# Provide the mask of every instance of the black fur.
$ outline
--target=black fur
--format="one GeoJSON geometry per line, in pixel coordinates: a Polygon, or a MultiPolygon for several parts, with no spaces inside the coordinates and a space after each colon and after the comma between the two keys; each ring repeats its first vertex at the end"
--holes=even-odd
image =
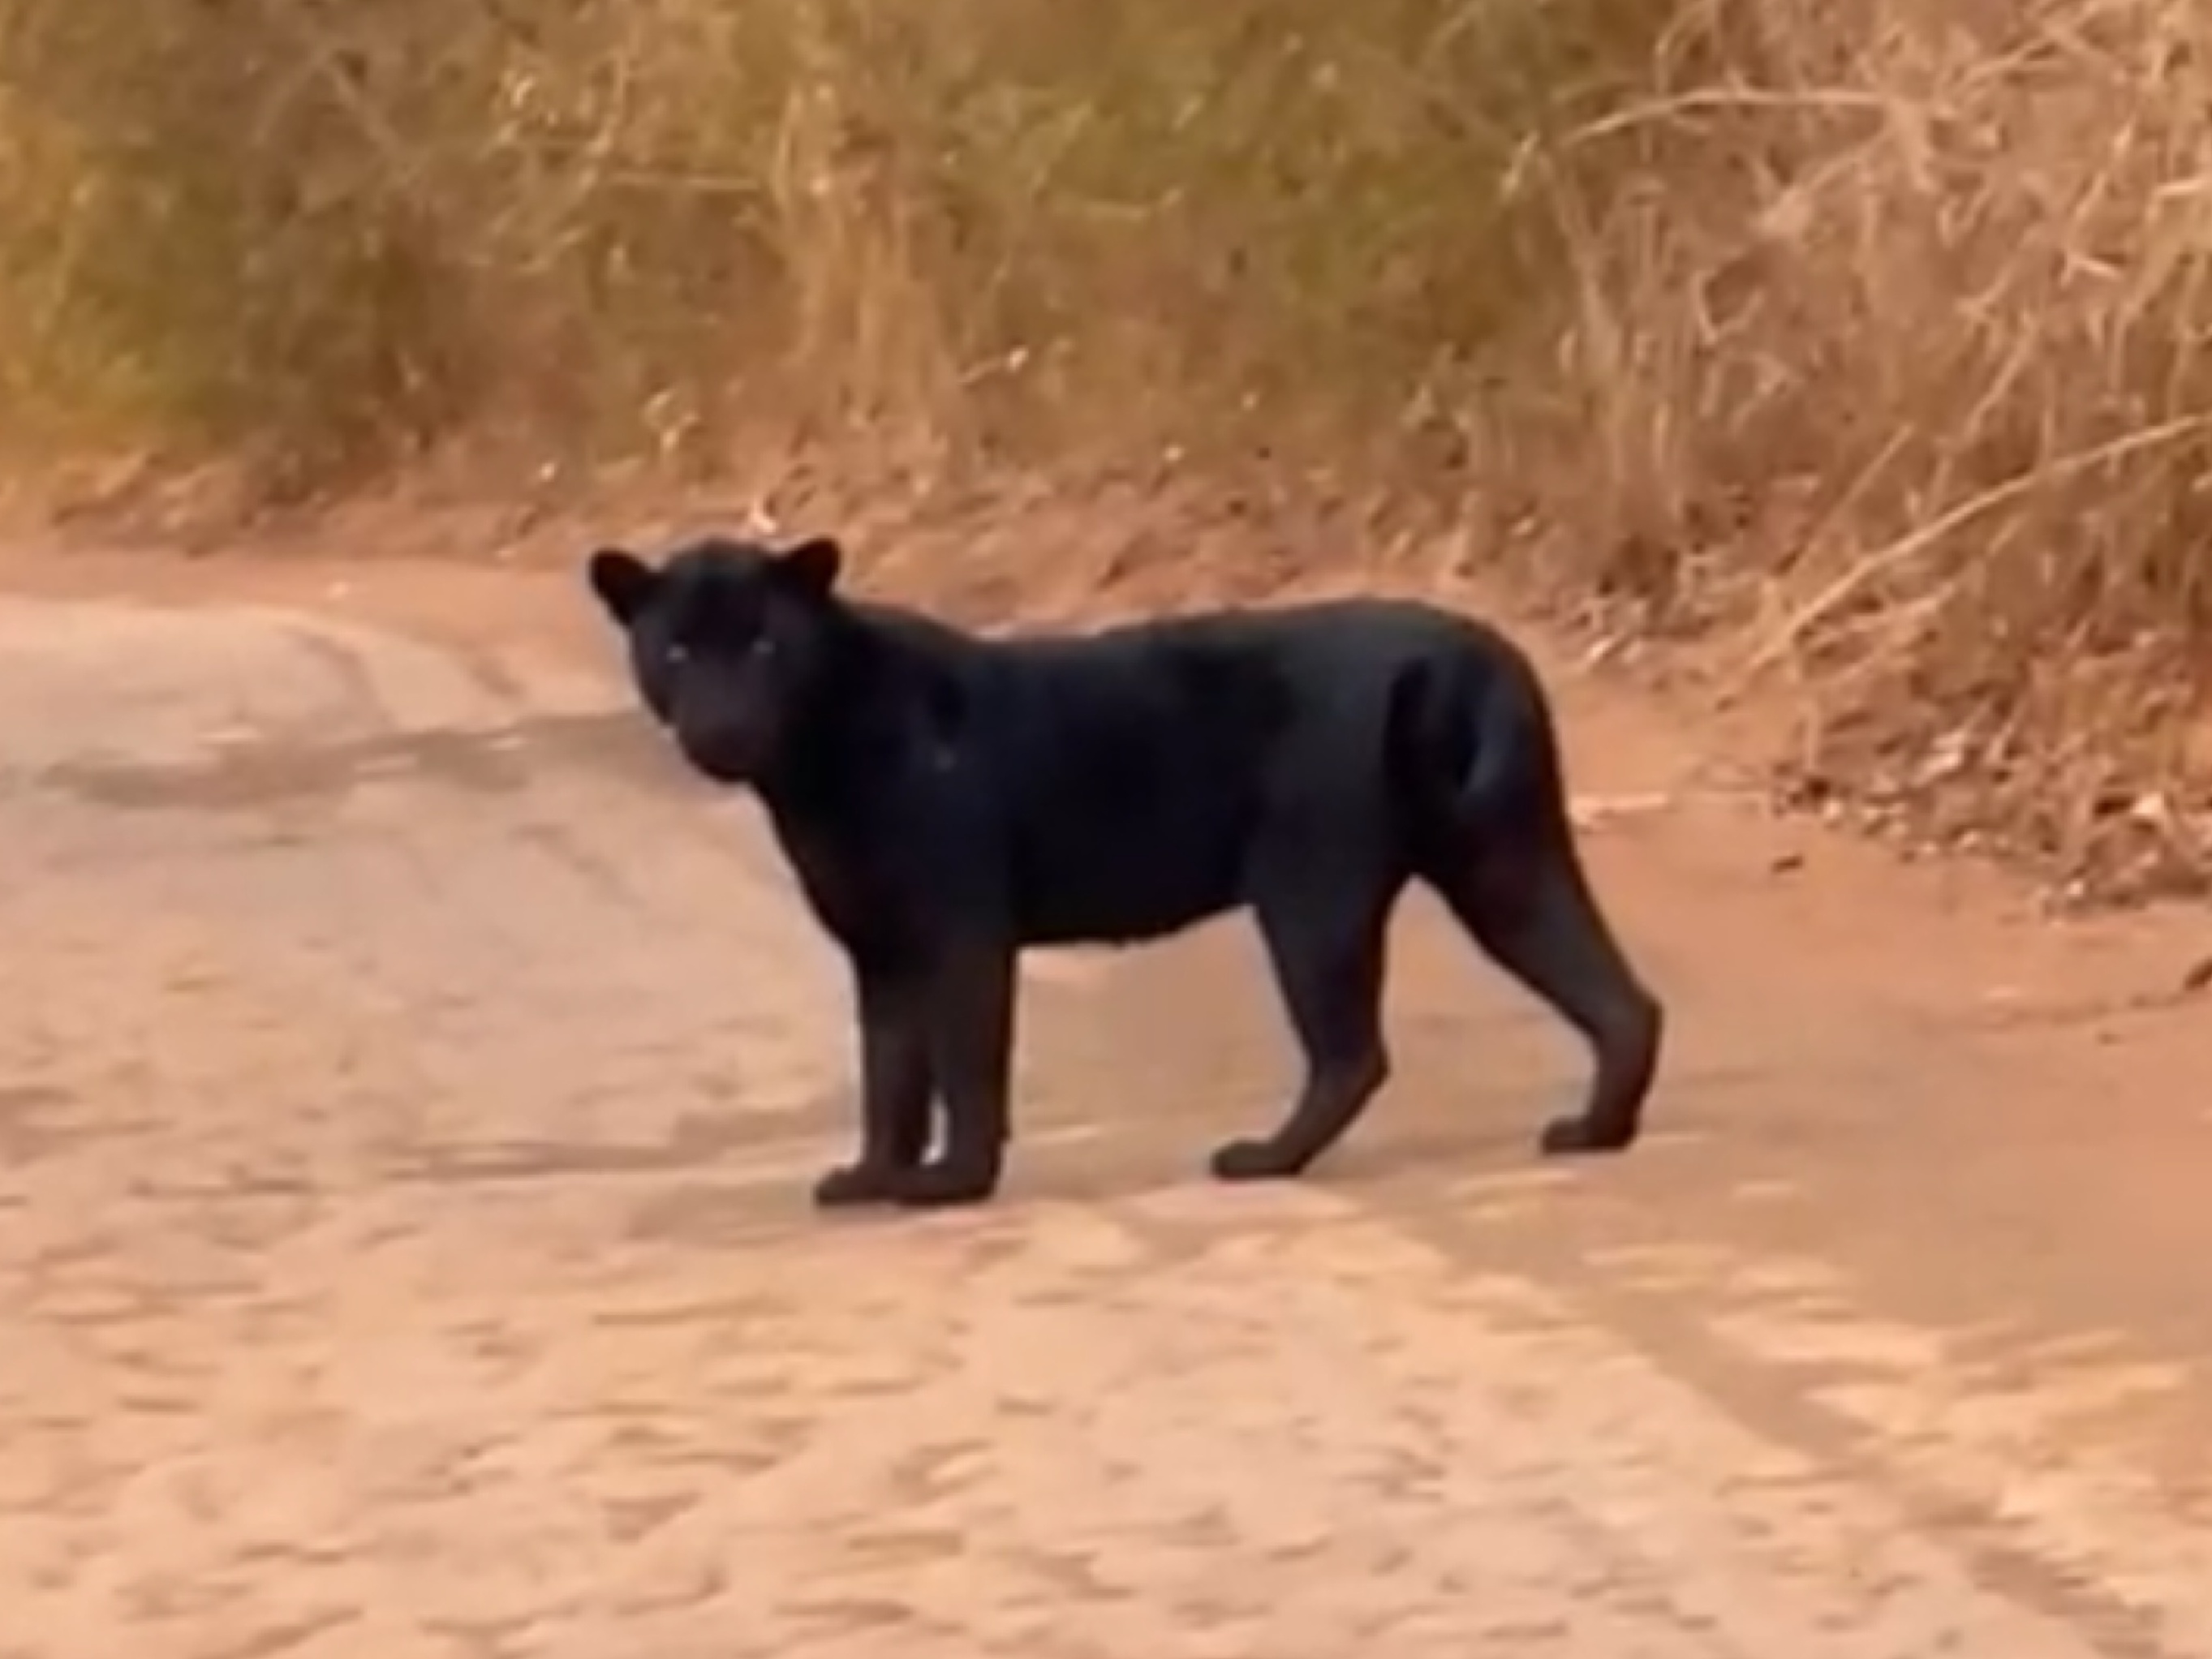
{"type": "Polygon", "coordinates": [[[1388,919],[1408,880],[1429,884],[1485,951],[1582,1032],[1596,1062],[1583,1109],[1548,1125],[1540,1144],[1552,1154],[1623,1150],[1634,1140],[1661,1048],[1662,1010],[1625,960],[1592,896],[1574,844],[1553,717],[1534,668],[1510,642],[1485,625],[1412,601],[1360,599],[1156,620],[1084,635],[984,639],[914,611],[842,597],[839,545],[818,538],[787,550],[708,538],[653,563],[617,548],[590,556],[588,583],[626,635],[641,697],[700,772],[757,791],[814,915],[846,951],[854,976],[861,1051],[860,1155],[818,1182],[819,1204],[978,1202],[996,1191],[1010,1133],[1008,1089],[1018,952],[1024,946],[1152,940],[1237,907],[1254,910],[1306,1064],[1303,1088],[1273,1132],[1219,1147],[1211,1167],[1226,1181],[1299,1174],[1357,1121],[1389,1072],[1380,1017],[1388,919]],[[943,1145],[930,1155],[933,1100],[945,1108],[943,1145]]]}

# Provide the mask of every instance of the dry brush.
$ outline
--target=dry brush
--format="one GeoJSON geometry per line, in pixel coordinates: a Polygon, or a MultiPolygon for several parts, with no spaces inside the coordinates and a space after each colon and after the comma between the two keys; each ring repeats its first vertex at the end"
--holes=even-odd
{"type": "Polygon", "coordinates": [[[1468,531],[1531,581],[1621,604],[1653,630],[1725,632],[1758,686],[1804,692],[1809,770],[1932,799],[1962,827],[2001,823],[2062,859],[2124,841],[2136,871],[2184,871],[2212,637],[2203,468],[2212,441],[2212,12],[2184,0],[1133,0],[1079,7],[1047,0],[383,0],[373,8],[314,0],[0,0],[0,436],[19,465],[89,450],[243,458],[276,490],[332,489],[475,431],[503,430],[586,460],[635,452],[707,468],[763,424],[830,448],[859,441],[932,467],[1036,471],[1175,451],[1188,468],[1325,465],[1345,488],[1468,531]]]}

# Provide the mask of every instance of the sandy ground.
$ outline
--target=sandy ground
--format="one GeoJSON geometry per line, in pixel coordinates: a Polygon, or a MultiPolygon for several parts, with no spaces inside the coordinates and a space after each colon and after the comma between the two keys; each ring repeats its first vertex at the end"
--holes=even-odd
{"type": "Polygon", "coordinates": [[[608,645],[561,578],[386,566],[369,573],[82,562],[0,602],[0,1653],[6,1659],[1341,1659],[1480,1655],[1788,1659],[2212,1659],[2212,1006],[2135,1007],[2187,965],[2189,919],[2050,924],[1992,877],[1910,868],[1761,813],[1664,714],[1565,677],[1563,699],[1603,890],[1674,1014],[1675,1046],[1646,1145],[1620,1163],[1545,1167],[1530,1138],[1581,1079],[1577,1050],[1418,902],[1401,927],[1393,1092],[1306,1185],[1224,1190],[1199,1173],[1214,1139],[1273,1119],[1290,1062],[1254,945],[1234,923],[1141,953],[1039,961],[1026,994],[1016,1171],[987,1213],[823,1219],[804,1190],[845,1142],[847,1040],[838,963],[797,912],[750,811],[686,780],[629,714],[608,645]]]}

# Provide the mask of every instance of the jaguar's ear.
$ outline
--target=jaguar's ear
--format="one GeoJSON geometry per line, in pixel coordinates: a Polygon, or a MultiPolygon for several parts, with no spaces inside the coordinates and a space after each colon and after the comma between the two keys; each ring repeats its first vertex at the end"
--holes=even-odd
{"type": "Polygon", "coordinates": [[[650,600],[659,582],[661,573],[640,556],[621,547],[607,546],[592,552],[586,562],[587,583],[602,605],[617,623],[627,626],[650,600]]]}
{"type": "Polygon", "coordinates": [[[835,592],[844,558],[842,547],[834,538],[817,537],[801,542],[781,555],[778,563],[783,574],[799,592],[816,600],[828,599],[835,592]]]}

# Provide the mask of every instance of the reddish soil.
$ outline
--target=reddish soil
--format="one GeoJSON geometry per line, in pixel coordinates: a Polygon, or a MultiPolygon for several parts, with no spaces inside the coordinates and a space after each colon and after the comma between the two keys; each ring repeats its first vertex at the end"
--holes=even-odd
{"type": "Polygon", "coordinates": [[[1251,944],[1233,923],[1151,951],[1039,962],[1026,1000],[1016,1176],[986,1213],[833,1221],[805,1209],[805,1185],[846,1135],[843,988],[743,806],[690,783],[629,714],[609,645],[565,576],[458,566],[82,558],[20,563],[0,604],[3,1018],[0,1028],[0,1655],[9,1659],[693,1656],[1343,1659],[1349,1656],[2212,1656],[2211,1012],[2174,990],[2212,930],[2184,913],[2055,922],[2000,875],[1917,866],[1766,812],[1695,722],[1560,666],[1563,708],[1602,890],[1674,1012],[1676,1042],[1645,1145],[1618,1163],[1540,1165],[1532,1133],[1580,1079],[1580,1054],[1419,904],[1401,928],[1393,1090],[1334,1162],[1302,1186],[1228,1191],[1200,1176],[1208,1145],[1274,1115],[1290,1056],[1251,944]]]}

